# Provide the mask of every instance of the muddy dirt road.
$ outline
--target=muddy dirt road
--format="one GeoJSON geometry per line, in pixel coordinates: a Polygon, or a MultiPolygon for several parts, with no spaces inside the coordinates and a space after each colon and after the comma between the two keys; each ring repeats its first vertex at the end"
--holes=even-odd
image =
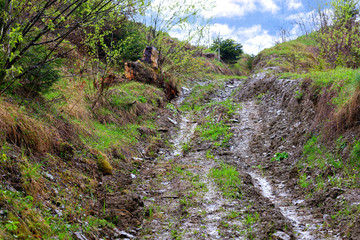
{"type": "MultiPolygon", "coordinates": [[[[341,239],[328,229],[326,216],[315,214],[313,210],[302,205],[305,199],[297,197],[283,180],[271,175],[267,170],[268,167],[260,156],[269,156],[268,152],[254,153],[252,146],[255,140],[261,136],[271,141],[271,137],[263,136],[262,130],[267,121],[260,118],[258,97],[240,102],[233,98],[245,82],[244,78],[243,79],[222,80],[222,88],[212,91],[204,104],[212,103],[207,107],[197,112],[193,111],[183,112],[179,115],[178,122],[173,121],[178,127],[168,144],[168,148],[161,149],[158,159],[145,163],[141,170],[142,179],[138,187],[145,203],[146,209],[146,219],[137,238],[142,239],[321,239],[341,239]],[[203,139],[201,133],[201,126],[210,120],[215,125],[222,119],[230,137],[225,144],[217,145],[203,139]],[[221,112],[211,115],[210,112],[225,101],[237,107],[228,117],[224,117],[226,113],[221,112]],[[230,184],[226,183],[228,179],[232,179],[230,184]]],[[[174,104],[179,106],[187,101],[193,90],[184,89],[185,94],[174,104]]],[[[207,86],[209,82],[200,84],[207,86]]],[[[264,145],[272,143],[264,141],[264,145]]]]}

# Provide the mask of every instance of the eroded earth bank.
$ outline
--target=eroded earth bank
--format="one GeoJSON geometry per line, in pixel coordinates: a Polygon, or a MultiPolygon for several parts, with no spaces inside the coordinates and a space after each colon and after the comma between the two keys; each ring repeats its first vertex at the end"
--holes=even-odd
{"type": "Polygon", "coordinates": [[[354,196],[350,190],[336,187],[329,187],[310,195],[303,189],[303,174],[312,170],[299,168],[299,163],[303,153],[303,148],[315,127],[314,122],[317,115],[317,103],[307,85],[300,80],[281,79],[273,75],[274,69],[269,69],[245,79],[224,79],[200,81],[182,89],[182,96],[167,107],[173,111],[173,117],[168,119],[174,127],[165,148],[161,148],[156,159],[143,161],[139,171],[138,188],[145,204],[145,219],[140,230],[138,239],[358,239],[356,218],[350,225],[338,225],[332,217],[339,201],[349,195],[354,196]],[[296,95],[300,90],[306,93],[300,98],[296,95]]]}

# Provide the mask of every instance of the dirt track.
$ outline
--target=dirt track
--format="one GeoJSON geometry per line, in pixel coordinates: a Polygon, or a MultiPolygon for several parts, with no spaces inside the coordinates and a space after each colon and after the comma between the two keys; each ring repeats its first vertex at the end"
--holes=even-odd
{"type": "MultiPolygon", "coordinates": [[[[251,79],[225,81],[225,87],[211,95],[210,101],[223,101],[234,97],[233,101],[242,103],[228,123],[233,136],[230,141],[230,147],[222,147],[211,150],[213,157],[209,157],[209,145],[201,140],[194,130],[202,116],[182,112],[179,118],[178,129],[174,134],[170,142],[173,147],[163,149],[155,161],[144,164],[141,174],[143,178],[139,188],[147,208],[147,219],[143,224],[139,238],[144,239],[340,239],[328,226],[326,217],[304,205],[304,196],[295,195],[296,179],[290,179],[295,168],[291,162],[299,153],[298,145],[304,138],[301,134],[311,118],[313,113],[311,106],[303,109],[291,94],[299,87],[298,81],[280,80],[269,77],[265,74],[254,75],[251,79]],[[211,170],[220,167],[222,162],[235,167],[240,174],[241,183],[238,187],[238,197],[228,198],[210,176],[211,170]],[[287,151],[290,157],[283,161],[271,161],[274,153],[287,151]],[[191,143],[191,148],[185,152],[183,147],[186,142],[191,143]]],[[[186,101],[186,96],[179,101],[186,101]]]]}

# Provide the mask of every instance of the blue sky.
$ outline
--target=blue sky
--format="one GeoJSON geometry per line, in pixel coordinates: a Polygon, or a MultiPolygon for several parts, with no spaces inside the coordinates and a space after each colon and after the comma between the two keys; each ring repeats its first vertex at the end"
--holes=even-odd
{"type": "MultiPolygon", "coordinates": [[[[272,47],[275,43],[279,42],[281,29],[285,29],[287,34],[287,41],[305,34],[296,22],[300,20],[308,24],[312,22],[311,17],[314,13],[314,9],[320,4],[323,11],[329,8],[325,4],[332,0],[150,0],[152,6],[145,19],[151,25],[151,19],[158,19],[157,14],[161,14],[160,19],[172,19],[173,13],[177,11],[171,6],[183,6],[186,8],[187,3],[194,4],[201,9],[202,3],[208,6],[214,6],[206,10],[201,10],[198,15],[206,19],[210,20],[210,25],[206,35],[202,40],[202,44],[206,45],[210,45],[213,39],[219,35],[225,39],[233,39],[243,45],[244,52],[255,55],[265,48],[272,47]],[[163,10],[159,12],[155,6],[160,6],[163,10]]],[[[200,23],[190,23],[185,29],[179,26],[169,29],[170,35],[179,39],[185,39],[189,34],[191,28],[196,29],[200,23]]],[[[306,28],[311,31],[311,26],[306,28]]]]}
{"type": "MultiPolygon", "coordinates": [[[[291,39],[303,34],[301,30],[294,22],[301,16],[306,16],[313,9],[310,5],[317,1],[299,0],[215,0],[215,8],[202,14],[208,18],[213,17],[211,25],[211,36],[214,37],[219,34],[224,38],[231,38],[242,44],[246,53],[256,54],[263,49],[273,46],[275,42],[279,39],[279,32],[282,28],[287,30],[291,39]]],[[[308,17],[305,17],[305,20],[309,20],[308,17]]]]}
{"type": "MultiPolygon", "coordinates": [[[[330,0],[214,0],[214,7],[209,10],[200,13],[205,19],[211,19],[210,30],[206,40],[208,44],[214,38],[219,35],[225,39],[230,38],[242,44],[245,53],[256,54],[265,48],[273,46],[280,38],[279,31],[284,28],[289,35],[287,39],[293,39],[305,33],[294,22],[302,18],[305,22],[310,20],[310,15],[316,5],[319,4],[323,5],[330,0]]],[[[172,36],[181,38],[181,34],[178,30],[174,30],[172,36]]]]}

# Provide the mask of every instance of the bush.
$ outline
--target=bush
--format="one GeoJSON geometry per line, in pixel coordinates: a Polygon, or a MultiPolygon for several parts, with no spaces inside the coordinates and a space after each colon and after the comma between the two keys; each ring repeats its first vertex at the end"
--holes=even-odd
{"type": "MultiPolygon", "coordinates": [[[[20,87],[28,92],[33,94],[41,92],[47,92],[51,87],[54,83],[60,79],[60,72],[55,69],[61,65],[61,60],[57,59],[56,61],[53,61],[39,65],[31,69],[27,74],[23,76],[20,83],[20,87]]],[[[21,61],[20,64],[24,66],[35,66],[37,63],[42,61],[48,55],[49,51],[45,47],[40,45],[41,46],[36,46],[32,48],[26,53],[24,57],[21,61]]]]}
{"type": "Polygon", "coordinates": [[[216,51],[219,47],[220,49],[220,54],[221,58],[224,62],[231,63],[235,62],[239,59],[243,52],[242,47],[242,45],[231,39],[229,39],[223,40],[223,39],[219,37],[214,40],[214,41],[210,49],[216,51]]]}
{"type": "Polygon", "coordinates": [[[356,20],[360,10],[357,7],[357,2],[353,0],[347,1],[334,0],[330,3],[333,14],[331,21],[333,24],[330,26],[325,26],[321,28],[317,35],[317,41],[319,44],[320,54],[328,63],[331,68],[334,68],[338,66],[357,67],[360,63],[360,47],[359,24],[356,20]]]}

